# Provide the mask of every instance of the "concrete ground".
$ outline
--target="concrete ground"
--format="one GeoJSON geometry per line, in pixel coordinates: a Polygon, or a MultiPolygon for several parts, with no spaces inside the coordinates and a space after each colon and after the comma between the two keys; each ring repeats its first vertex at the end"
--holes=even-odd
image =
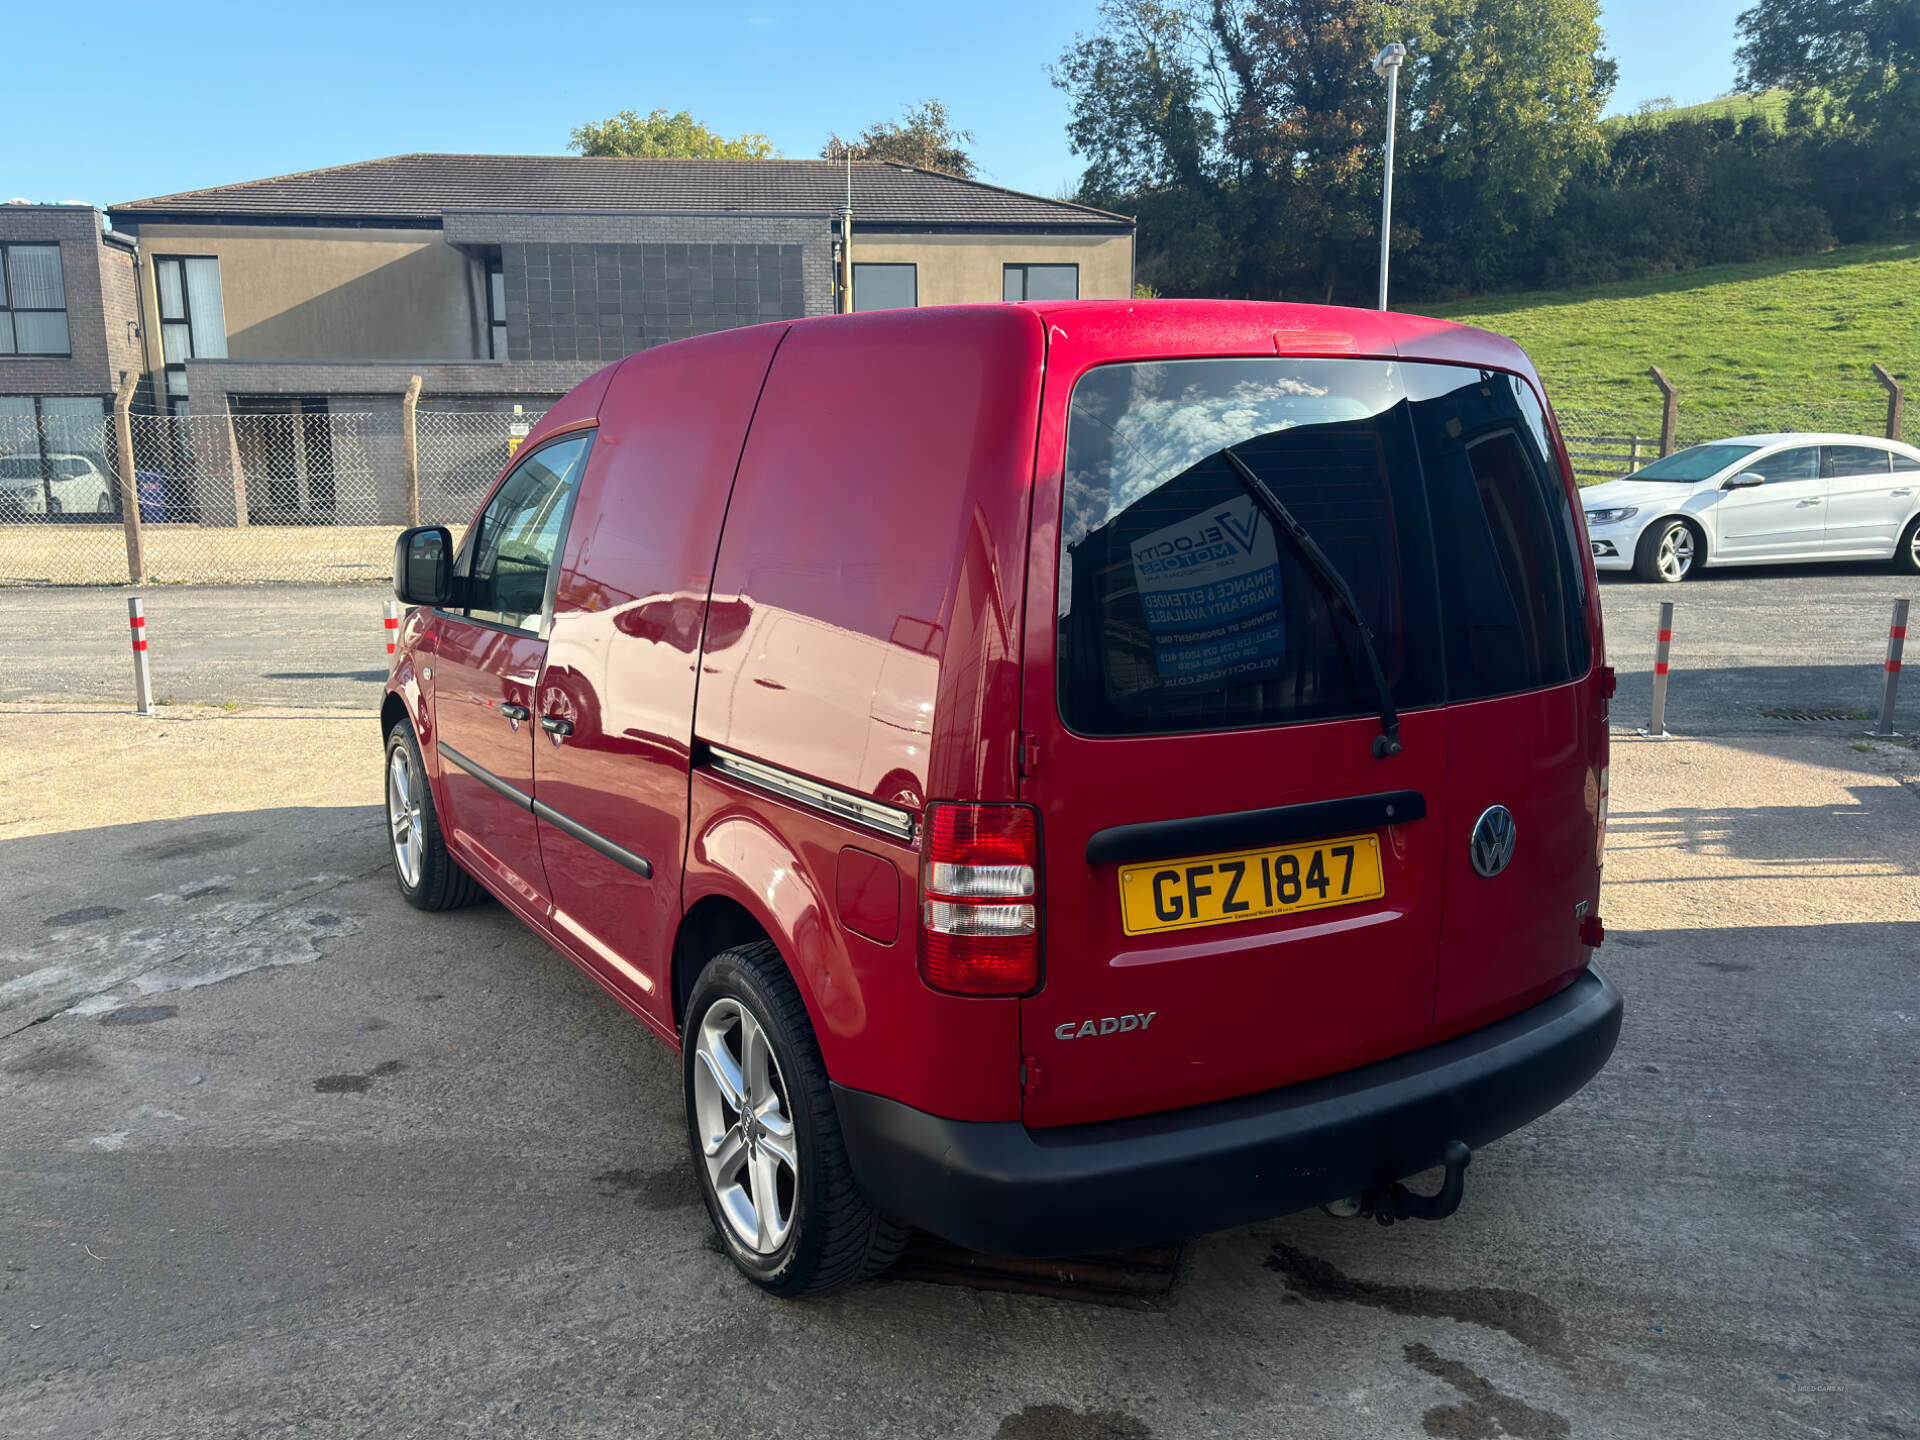
{"type": "MultiPolygon", "coordinates": [[[[1659,601],[1672,600],[1678,609],[1667,727],[1676,734],[1826,732],[1849,735],[1866,728],[1859,717],[1878,713],[1891,598],[1920,599],[1920,583],[1879,565],[1769,567],[1707,572],[1680,586],[1656,586],[1612,578],[1601,581],[1609,660],[1621,674],[1615,718],[1631,726],[1646,724],[1659,601]],[[1839,718],[1807,722],[1765,713],[1788,707],[1824,710],[1839,718]]],[[[155,695],[181,703],[375,708],[387,670],[381,616],[388,591],[373,585],[275,585],[145,588],[155,695]]],[[[0,700],[71,699],[129,701],[132,693],[124,588],[51,588],[0,591],[0,700]]],[[[1920,731],[1920,680],[1909,679],[1899,712],[1902,730],[1920,731]]]]}
{"type": "Polygon", "coordinates": [[[405,908],[386,872],[372,721],[363,714],[174,709],[148,721],[69,704],[0,706],[0,855],[11,881],[0,973],[0,1431],[13,1436],[956,1436],[1035,1440],[1208,1436],[1683,1437],[1920,1435],[1920,1245],[1914,1100],[1920,1081],[1920,807],[1913,752],[1800,734],[1615,744],[1603,963],[1630,1007],[1619,1051],[1595,1083],[1555,1113],[1475,1156],[1459,1216],[1387,1229],[1309,1212],[1191,1243],[1171,1297],[1143,1312],[894,1281],[803,1304],[764,1298],[715,1253],[687,1170],[676,1063],[586,979],[495,906],[431,918],[405,908]]]}

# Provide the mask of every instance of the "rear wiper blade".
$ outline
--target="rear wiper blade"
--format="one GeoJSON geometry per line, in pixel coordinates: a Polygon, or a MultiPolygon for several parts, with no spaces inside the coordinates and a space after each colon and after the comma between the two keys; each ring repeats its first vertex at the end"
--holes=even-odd
{"type": "Polygon", "coordinates": [[[1220,451],[1250,496],[1279,530],[1286,532],[1328,592],[1349,617],[1358,636],[1373,678],[1382,733],[1373,740],[1372,752],[1377,759],[1402,753],[1399,721],[1391,690],[1370,629],[1363,618],[1348,582],[1309,533],[1272,490],[1229,446],[1220,451]]]}

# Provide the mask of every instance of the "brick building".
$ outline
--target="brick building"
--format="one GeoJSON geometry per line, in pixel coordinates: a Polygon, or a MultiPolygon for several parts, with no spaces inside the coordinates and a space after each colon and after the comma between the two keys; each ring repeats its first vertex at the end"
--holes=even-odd
{"type": "Polygon", "coordinates": [[[143,290],[149,404],[197,413],[302,407],[365,410],[393,404],[414,374],[435,407],[539,407],[602,365],[653,344],[731,326],[852,309],[1026,298],[1119,297],[1132,291],[1133,223],[1125,217],[886,162],[637,160],[567,157],[411,155],[137,201],[110,207],[115,231],[137,239],[143,290]],[[839,283],[851,199],[850,295],[839,283]]]}
{"type": "Polygon", "coordinates": [[[87,205],[0,204],[0,493],[0,509],[47,511],[73,495],[63,484],[49,490],[46,483],[90,463],[102,474],[111,474],[101,443],[102,423],[122,374],[143,371],[138,324],[135,247],[130,238],[103,230],[101,213],[87,205]]]}

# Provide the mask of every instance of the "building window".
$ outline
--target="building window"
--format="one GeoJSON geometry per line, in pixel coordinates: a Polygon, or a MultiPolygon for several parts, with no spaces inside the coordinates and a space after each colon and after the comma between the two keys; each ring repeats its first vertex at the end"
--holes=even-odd
{"type": "Polygon", "coordinates": [[[1007,264],[1003,271],[1003,299],[1008,302],[1069,300],[1078,299],[1078,264],[1007,264]]]}
{"type": "Polygon", "coordinates": [[[227,338],[217,257],[156,256],[154,260],[155,285],[160,321],[168,409],[184,412],[187,398],[186,361],[198,358],[224,358],[227,354],[227,338]]]}
{"type": "Polygon", "coordinates": [[[71,354],[60,250],[58,244],[0,244],[0,353],[63,357],[71,354]]]}
{"type": "Polygon", "coordinates": [[[486,262],[487,292],[487,314],[490,358],[504,360],[509,359],[503,265],[499,258],[486,262]]]}
{"type": "Polygon", "coordinates": [[[917,304],[917,267],[913,264],[856,262],[853,266],[853,308],[856,312],[901,308],[914,308],[917,304]]]}
{"type": "Polygon", "coordinates": [[[0,396],[0,516],[6,521],[63,516],[102,516],[118,514],[117,484],[108,451],[107,401],[100,396],[0,396]]]}

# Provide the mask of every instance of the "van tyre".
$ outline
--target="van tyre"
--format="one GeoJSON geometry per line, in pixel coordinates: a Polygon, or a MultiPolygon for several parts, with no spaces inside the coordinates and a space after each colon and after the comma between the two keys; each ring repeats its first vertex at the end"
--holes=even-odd
{"type": "Polygon", "coordinates": [[[826,1070],[803,1002],[774,944],[763,940],[727,949],[709,961],[692,987],[683,1039],[683,1084],[691,1157],[711,1221],[727,1253],[750,1280],[777,1295],[793,1297],[823,1293],[881,1273],[899,1257],[911,1232],[877,1213],[853,1178],[826,1070]]]}
{"type": "Polygon", "coordinates": [[[418,910],[439,911],[469,906],[487,898],[487,891],[449,855],[440,830],[421,752],[410,721],[402,717],[387,731],[385,753],[385,780],[388,831],[396,878],[403,898],[418,910]]]}
{"type": "Polygon", "coordinates": [[[1908,523],[1896,548],[1893,563],[1897,572],[1910,575],[1920,574],[1920,514],[1908,523]]]}
{"type": "Polygon", "coordinates": [[[1705,551],[1704,537],[1689,521],[1669,517],[1648,527],[1641,536],[1637,545],[1633,569],[1637,578],[1646,582],[1677,583],[1692,576],[1704,559],[1705,551]]]}

